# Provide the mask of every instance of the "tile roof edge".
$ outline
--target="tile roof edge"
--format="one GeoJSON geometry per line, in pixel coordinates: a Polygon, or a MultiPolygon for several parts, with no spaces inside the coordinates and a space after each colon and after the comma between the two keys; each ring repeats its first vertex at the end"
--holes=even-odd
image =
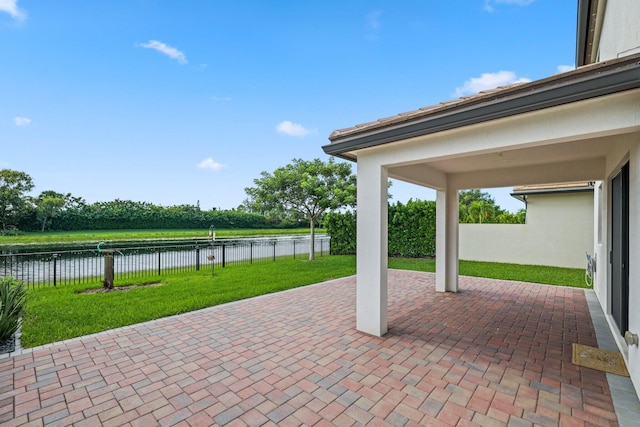
{"type": "Polygon", "coordinates": [[[570,192],[585,191],[594,191],[594,185],[592,181],[579,181],[577,182],[557,183],[530,185],[526,185],[514,187],[511,194],[513,195],[518,194],[518,195],[548,193],[570,192]]]}
{"type": "Polygon", "coordinates": [[[425,119],[438,114],[499,100],[526,93],[532,93],[546,88],[560,85],[564,83],[578,80],[582,77],[586,77],[611,70],[639,64],[640,54],[629,56],[587,65],[565,72],[552,75],[545,78],[524,83],[517,83],[483,91],[473,95],[442,102],[434,105],[422,107],[418,109],[400,113],[394,116],[384,117],[371,122],[362,123],[351,127],[334,130],[329,136],[329,140],[334,143],[342,139],[377,130],[425,119]]]}

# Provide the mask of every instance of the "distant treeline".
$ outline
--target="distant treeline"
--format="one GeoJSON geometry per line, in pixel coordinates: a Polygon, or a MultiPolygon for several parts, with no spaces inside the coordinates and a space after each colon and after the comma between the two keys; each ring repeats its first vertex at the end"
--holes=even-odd
{"type": "MultiPolygon", "coordinates": [[[[190,205],[184,205],[164,207],[145,202],[138,202],[123,200],[68,206],[60,210],[47,221],[47,230],[56,231],[103,230],[132,229],[206,229],[213,225],[219,229],[278,228],[299,225],[268,221],[263,215],[238,211],[201,210],[198,206],[190,205]]],[[[18,226],[21,231],[38,231],[43,227],[36,211],[33,210],[22,218],[18,226]]]]}

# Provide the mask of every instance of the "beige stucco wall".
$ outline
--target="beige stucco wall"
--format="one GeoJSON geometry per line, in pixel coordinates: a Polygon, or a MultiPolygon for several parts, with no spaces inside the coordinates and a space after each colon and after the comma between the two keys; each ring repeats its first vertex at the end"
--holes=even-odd
{"type": "Polygon", "coordinates": [[[640,53],[640,32],[638,28],[640,21],[640,1],[636,0],[607,0],[599,46],[599,61],[607,60],[630,55],[636,53],[640,53]]]}
{"type": "Polygon", "coordinates": [[[584,268],[586,264],[586,253],[593,254],[594,230],[594,217],[593,192],[534,195],[529,196],[527,208],[527,223],[523,225],[509,224],[460,224],[459,230],[460,238],[460,259],[469,260],[579,268],[584,268]]]}
{"type": "Polygon", "coordinates": [[[618,137],[615,144],[611,146],[606,163],[606,180],[602,182],[602,188],[599,183],[596,188],[596,212],[594,248],[598,255],[598,269],[594,289],[609,323],[619,347],[626,359],[631,378],[640,398],[640,350],[638,346],[627,346],[621,335],[626,331],[618,331],[611,314],[611,269],[608,260],[608,254],[611,249],[611,213],[609,208],[611,204],[610,182],[625,163],[629,162],[630,175],[629,180],[629,264],[628,268],[629,280],[629,321],[628,330],[640,335],[640,311],[636,309],[640,304],[640,266],[637,261],[640,257],[640,223],[638,219],[640,215],[640,132],[630,134],[618,137]],[[598,226],[603,230],[602,238],[598,239],[598,226]]]}
{"type": "MultiPolygon", "coordinates": [[[[639,170],[640,162],[640,134],[637,133],[630,137],[629,144],[630,182],[629,191],[630,195],[629,206],[629,215],[630,219],[629,230],[630,239],[629,246],[629,323],[628,330],[636,334],[640,334],[640,310],[637,309],[640,305],[640,263],[637,261],[640,260],[640,220],[640,174],[639,170]]],[[[639,396],[640,396],[640,348],[636,345],[627,347],[628,351],[626,355],[629,368],[634,385],[639,396]]]]}
{"type": "MultiPolygon", "coordinates": [[[[618,331],[611,315],[611,269],[608,260],[611,247],[610,235],[611,229],[611,213],[609,208],[611,204],[610,181],[628,160],[630,166],[629,199],[629,296],[629,331],[640,335],[640,311],[636,309],[640,304],[640,266],[637,261],[640,257],[640,221],[640,172],[640,133],[635,133],[619,137],[611,147],[606,159],[606,180],[597,185],[595,198],[594,249],[598,257],[598,267],[594,289],[620,348],[626,359],[631,378],[640,397],[640,350],[638,346],[628,346],[622,339],[622,334],[626,331],[618,331]]],[[[640,53],[640,0],[607,0],[601,35],[599,42],[599,60],[601,61],[640,53]]],[[[640,99],[636,96],[636,107],[630,107],[629,111],[639,114],[640,99]]]]}

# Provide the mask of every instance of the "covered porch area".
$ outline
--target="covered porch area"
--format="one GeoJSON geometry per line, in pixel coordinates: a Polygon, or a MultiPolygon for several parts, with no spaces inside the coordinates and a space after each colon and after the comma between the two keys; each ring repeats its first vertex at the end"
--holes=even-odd
{"type": "Polygon", "coordinates": [[[628,348],[622,339],[626,329],[640,329],[640,324],[629,304],[640,303],[640,289],[629,285],[640,280],[633,255],[640,256],[640,242],[635,236],[639,225],[635,219],[640,217],[640,176],[637,171],[640,160],[640,68],[637,56],[596,64],[538,81],[501,88],[334,132],[330,137],[331,143],[323,147],[326,153],[357,161],[358,172],[357,329],[380,337],[388,332],[387,225],[387,179],[393,178],[437,190],[436,267],[435,289],[439,292],[457,292],[460,287],[458,272],[458,190],[580,181],[599,181],[594,229],[598,276],[594,288],[631,370],[635,383],[640,383],[639,356],[636,345],[628,348]],[[627,240],[628,263],[622,262],[622,274],[628,278],[624,311],[628,322],[614,322],[611,316],[617,302],[611,279],[615,269],[608,261],[610,252],[619,242],[612,242],[612,199],[611,182],[627,164],[632,171],[626,185],[627,240]]]}
{"type": "MultiPolygon", "coordinates": [[[[574,123],[566,117],[577,113],[566,106],[554,111],[541,111],[525,121],[520,117],[505,118],[503,122],[472,126],[413,139],[398,146],[394,144],[358,153],[358,259],[359,303],[358,329],[379,336],[386,332],[384,308],[385,280],[387,272],[387,178],[393,178],[432,188],[437,190],[436,291],[457,292],[459,287],[458,278],[458,191],[465,189],[498,187],[583,180],[602,181],[605,177],[607,151],[615,144],[616,136],[600,134],[601,129],[589,134],[575,135],[575,130],[583,119],[576,117],[574,123]],[[458,149],[456,153],[436,155],[450,151],[458,149]],[[383,309],[375,316],[376,306],[383,309]],[[537,143],[531,141],[532,137],[538,139],[537,143]],[[381,285],[374,289],[374,283],[381,285]]],[[[590,107],[591,113],[600,107],[594,102],[590,107]]],[[[609,110],[615,117],[616,111],[609,110]]]]}

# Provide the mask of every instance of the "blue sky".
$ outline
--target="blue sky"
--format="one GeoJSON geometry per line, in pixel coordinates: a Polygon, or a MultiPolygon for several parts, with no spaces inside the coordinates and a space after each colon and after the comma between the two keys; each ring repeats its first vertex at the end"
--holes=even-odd
{"type": "MultiPolygon", "coordinates": [[[[244,191],[262,171],[270,172],[295,158],[327,160],[321,148],[332,131],[433,104],[511,82],[539,79],[574,67],[576,0],[460,0],[384,1],[366,0],[281,1],[237,0],[219,1],[125,0],[93,1],[75,0],[0,0],[0,167],[28,172],[35,184],[34,196],[47,189],[83,197],[89,202],[128,199],[166,205],[199,203],[202,208],[236,208],[246,196],[244,191]]],[[[395,181],[392,188],[393,201],[434,198],[433,191],[395,181]]],[[[500,206],[514,211],[523,206],[504,189],[491,191],[500,206]]]]}

